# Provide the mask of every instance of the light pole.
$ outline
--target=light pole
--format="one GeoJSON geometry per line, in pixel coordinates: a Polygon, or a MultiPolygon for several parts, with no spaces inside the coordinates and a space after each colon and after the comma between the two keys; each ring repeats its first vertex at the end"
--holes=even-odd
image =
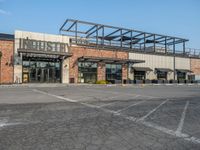
{"type": "Polygon", "coordinates": [[[2,52],[0,50],[0,85],[1,83],[1,64],[2,52]]]}

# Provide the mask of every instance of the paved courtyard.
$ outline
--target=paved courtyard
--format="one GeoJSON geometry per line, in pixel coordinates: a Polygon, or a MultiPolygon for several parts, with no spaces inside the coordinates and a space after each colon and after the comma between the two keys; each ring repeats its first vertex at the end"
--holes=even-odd
{"type": "Polygon", "coordinates": [[[55,85],[49,84],[41,85],[37,85],[9,86],[0,87],[0,149],[3,150],[92,150],[171,150],[200,150],[200,85],[158,85],[136,86],[73,85],[55,85]]]}

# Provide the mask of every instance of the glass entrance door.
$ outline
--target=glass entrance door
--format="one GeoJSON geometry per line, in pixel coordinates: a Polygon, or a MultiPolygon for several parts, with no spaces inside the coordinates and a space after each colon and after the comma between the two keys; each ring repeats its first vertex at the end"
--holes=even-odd
{"type": "Polygon", "coordinates": [[[56,82],[55,79],[56,79],[55,74],[55,68],[35,68],[37,69],[32,69],[33,72],[30,72],[31,76],[32,74],[32,78],[30,79],[34,79],[31,81],[35,82],[33,81],[37,82],[41,82],[52,83],[56,82]]]}
{"type": "Polygon", "coordinates": [[[56,62],[40,61],[23,61],[23,82],[25,83],[29,82],[30,83],[54,83],[59,82],[61,81],[61,77],[60,62],[56,62]]]}

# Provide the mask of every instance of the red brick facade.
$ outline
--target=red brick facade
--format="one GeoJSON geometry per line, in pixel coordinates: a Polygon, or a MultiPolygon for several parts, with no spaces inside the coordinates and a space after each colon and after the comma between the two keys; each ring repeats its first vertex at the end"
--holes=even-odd
{"type": "MultiPolygon", "coordinates": [[[[128,59],[128,52],[116,51],[107,50],[97,49],[88,48],[75,46],[73,46],[70,48],[70,52],[74,55],[70,58],[69,68],[70,66],[69,73],[69,78],[71,79],[73,78],[75,83],[79,82],[78,81],[78,63],[77,59],[80,57],[85,56],[100,57],[113,58],[128,59]]],[[[100,63],[98,64],[97,73],[97,80],[105,80],[105,63],[100,63]]],[[[122,80],[127,79],[127,66],[125,65],[123,65],[122,72],[122,80]]]]}
{"type": "Polygon", "coordinates": [[[14,41],[10,40],[0,40],[0,50],[2,54],[0,68],[0,84],[4,84],[13,83],[13,55],[14,45],[14,41]]]}
{"type": "Polygon", "coordinates": [[[191,71],[196,75],[200,75],[200,59],[191,58],[191,71]]]}

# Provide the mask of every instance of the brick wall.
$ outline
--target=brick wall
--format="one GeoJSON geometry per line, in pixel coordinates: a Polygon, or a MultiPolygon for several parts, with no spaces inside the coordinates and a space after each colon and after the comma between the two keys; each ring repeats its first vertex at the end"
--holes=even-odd
{"type": "Polygon", "coordinates": [[[0,69],[0,83],[5,84],[9,83],[13,83],[13,55],[14,41],[4,40],[0,40],[0,50],[2,53],[0,69]]]}
{"type": "MultiPolygon", "coordinates": [[[[128,59],[128,54],[127,52],[117,51],[105,50],[89,48],[74,46],[70,47],[70,52],[72,52],[73,54],[73,55],[70,59],[69,68],[70,66],[69,74],[70,78],[74,78],[75,83],[79,82],[78,81],[78,58],[84,56],[101,57],[113,58],[128,59]]],[[[105,80],[105,63],[100,63],[98,64],[97,75],[97,80],[105,80]]],[[[127,79],[127,66],[125,65],[123,65],[122,74],[122,79],[127,79]]]]}
{"type": "Polygon", "coordinates": [[[105,63],[98,63],[97,76],[97,80],[105,80],[106,79],[105,74],[105,63]]]}
{"type": "Polygon", "coordinates": [[[191,58],[191,71],[196,75],[200,75],[200,59],[197,59],[191,58]]]}

